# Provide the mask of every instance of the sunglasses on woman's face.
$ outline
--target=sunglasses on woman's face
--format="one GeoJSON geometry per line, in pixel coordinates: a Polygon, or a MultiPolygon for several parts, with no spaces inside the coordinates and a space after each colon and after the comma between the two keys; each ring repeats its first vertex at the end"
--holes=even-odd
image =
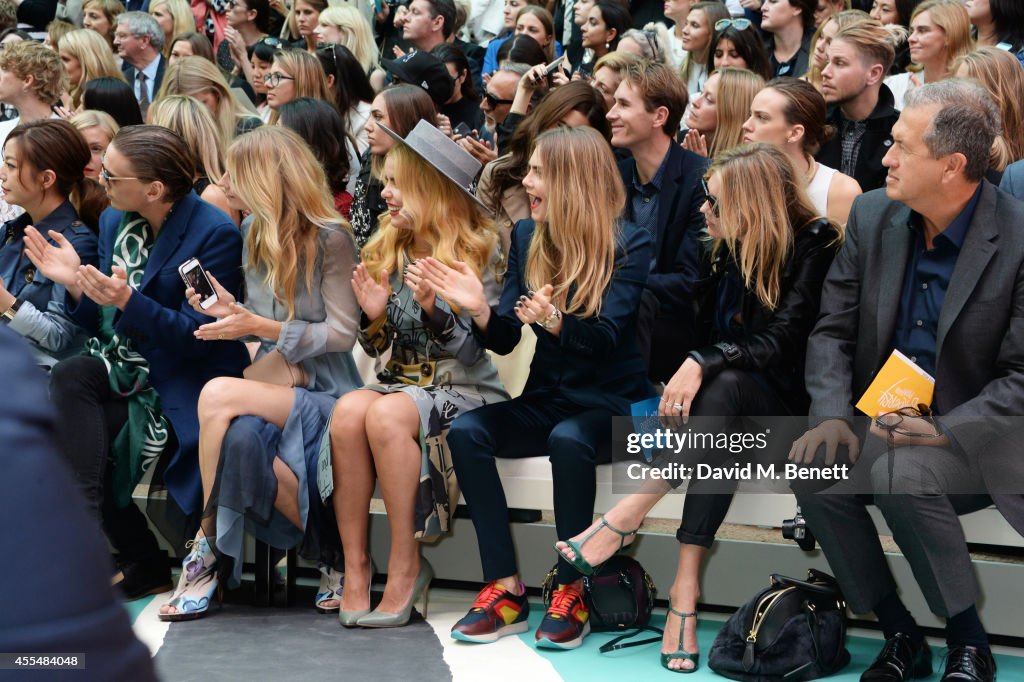
{"type": "Polygon", "coordinates": [[[714,26],[715,31],[719,32],[731,26],[741,31],[745,30],[751,27],[752,23],[749,19],[743,18],[738,18],[736,19],[722,19],[716,22],[714,26]]]}
{"type": "Polygon", "coordinates": [[[702,177],[701,184],[705,199],[709,205],[711,210],[711,214],[716,218],[720,217],[719,198],[711,194],[706,179],[702,177]]]}

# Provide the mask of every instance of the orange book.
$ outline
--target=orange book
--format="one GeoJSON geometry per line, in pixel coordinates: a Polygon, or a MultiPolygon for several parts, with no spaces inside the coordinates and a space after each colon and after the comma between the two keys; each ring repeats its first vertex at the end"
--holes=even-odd
{"type": "Polygon", "coordinates": [[[856,404],[856,408],[873,418],[885,413],[894,411],[904,407],[916,407],[920,404],[931,406],[935,379],[898,350],[894,350],[873,381],[856,404]]]}

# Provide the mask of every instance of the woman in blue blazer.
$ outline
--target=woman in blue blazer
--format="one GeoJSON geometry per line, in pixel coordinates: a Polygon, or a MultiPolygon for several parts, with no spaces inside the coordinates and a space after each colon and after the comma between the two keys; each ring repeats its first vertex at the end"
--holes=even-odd
{"type": "MultiPolygon", "coordinates": [[[[547,454],[552,464],[556,521],[559,536],[580,532],[591,523],[596,486],[596,464],[610,457],[613,416],[629,414],[629,405],[654,393],[646,379],[646,366],[636,343],[635,320],[653,254],[649,233],[619,219],[626,199],[611,149],[599,133],[588,127],[555,129],[539,136],[523,183],[530,199],[531,220],[520,221],[513,230],[503,293],[497,308],[487,307],[480,284],[470,278],[468,268],[450,269],[428,258],[424,265],[434,289],[472,314],[475,330],[488,349],[507,355],[519,342],[523,323],[531,325],[539,339],[523,395],[506,402],[482,407],[456,418],[448,437],[456,473],[476,529],[487,586],[472,609],[452,630],[453,638],[482,643],[527,629],[528,604],[518,576],[504,493],[495,465],[495,457],[523,457],[547,454]]],[[[557,588],[546,616],[536,634],[539,647],[577,648],[589,631],[580,575],[567,561],[559,561],[557,588]]]]}
{"type": "MultiPolygon", "coordinates": [[[[219,375],[239,376],[248,359],[243,345],[234,342],[209,344],[194,337],[195,329],[212,319],[195,312],[186,300],[178,265],[194,257],[230,291],[237,293],[241,276],[241,234],[227,215],[199,199],[191,190],[194,173],[193,157],[180,137],[158,126],[133,126],[120,130],[106,151],[101,177],[112,205],[100,219],[99,268],[81,265],[75,249],[60,233],[50,232],[54,246],[32,227],[25,230],[29,256],[41,273],[66,287],[68,313],[91,334],[84,354],[55,365],[51,377],[51,394],[58,411],[57,438],[95,514],[102,520],[110,542],[120,553],[121,588],[130,599],[171,589],[169,567],[140,510],[132,502],[132,492],[142,475],[161,455],[169,502],[196,518],[201,510],[202,492],[196,454],[198,437],[197,400],[204,383],[219,375]]],[[[196,528],[176,528],[184,536],[196,528]]]]}

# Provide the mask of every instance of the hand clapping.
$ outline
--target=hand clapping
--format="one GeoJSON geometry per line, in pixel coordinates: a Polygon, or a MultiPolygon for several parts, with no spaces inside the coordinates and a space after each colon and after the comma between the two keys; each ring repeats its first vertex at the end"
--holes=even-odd
{"type": "Polygon", "coordinates": [[[406,284],[413,291],[414,299],[428,315],[433,311],[435,299],[435,291],[428,281],[425,279],[417,261],[414,261],[406,266],[405,279],[406,284]]]}
{"type": "Polygon", "coordinates": [[[385,314],[390,293],[390,286],[388,282],[389,273],[384,269],[380,274],[379,281],[374,281],[365,265],[360,263],[353,272],[352,285],[357,301],[367,317],[372,321],[377,319],[385,314]]]}

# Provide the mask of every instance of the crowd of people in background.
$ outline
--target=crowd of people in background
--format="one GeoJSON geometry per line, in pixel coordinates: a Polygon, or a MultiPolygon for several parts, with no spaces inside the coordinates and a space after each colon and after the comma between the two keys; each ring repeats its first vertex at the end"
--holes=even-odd
{"type": "MultiPolygon", "coordinates": [[[[1024,372],[1018,316],[1024,297],[1024,151],[1024,4],[1013,0],[668,0],[664,4],[619,0],[419,0],[373,3],[362,0],[84,0],[0,0],[0,320],[26,342],[49,381],[59,449],[115,552],[111,579],[127,600],[173,590],[159,616],[171,622],[204,617],[224,586],[239,584],[244,533],[318,563],[322,577],[314,606],[351,628],[405,625],[434,575],[418,544],[447,533],[461,493],[477,533],[485,587],[451,636],[480,644],[526,630],[529,605],[519,572],[496,458],[544,455],[551,461],[558,563],[551,601],[535,637],[539,647],[576,649],[590,631],[582,578],[630,541],[657,500],[680,483],[668,480],[629,497],[594,522],[595,466],[610,459],[612,417],[659,393],[662,419],[708,416],[730,430],[741,415],[811,415],[816,420],[794,448],[794,457],[811,463],[822,444],[870,451],[871,435],[850,431],[851,406],[894,348],[936,377],[933,416],[970,417],[1024,415],[1024,372]],[[372,604],[367,514],[379,484],[392,536],[383,598],[372,604]],[[175,585],[166,554],[132,496],[144,475],[168,499],[152,522],[184,561],[175,585]],[[493,358],[509,354],[530,366],[524,390],[510,397],[493,358]],[[357,343],[374,362],[370,384],[351,354],[357,343]]],[[[937,614],[948,623],[944,680],[989,681],[996,673],[956,515],[993,502],[1023,531],[1021,496],[954,500],[941,492],[875,497],[937,614]]],[[[800,499],[853,611],[877,615],[887,642],[862,680],[902,680],[932,672],[931,652],[887,568],[862,499],[852,494],[800,499]]],[[[685,674],[700,666],[696,633],[700,570],[733,498],[731,489],[687,497],[662,649],[663,666],[685,674]]],[[[903,480],[976,475],[954,457],[925,458],[977,446],[971,431],[926,415],[905,415],[903,480]]]]}

